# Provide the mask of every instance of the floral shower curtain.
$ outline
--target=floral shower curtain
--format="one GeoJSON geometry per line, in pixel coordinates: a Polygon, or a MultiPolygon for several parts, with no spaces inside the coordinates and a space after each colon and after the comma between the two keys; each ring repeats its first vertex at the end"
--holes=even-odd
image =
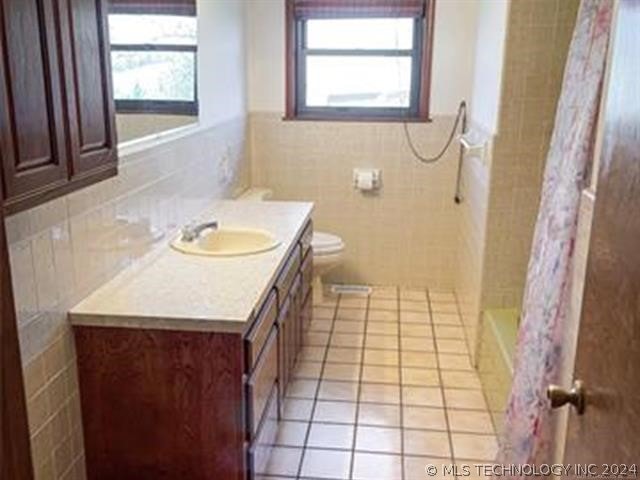
{"type": "Polygon", "coordinates": [[[581,193],[590,168],[612,16],[613,0],[582,0],[567,62],[554,130],[546,165],[540,205],[529,266],[516,354],[514,379],[497,461],[503,464],[550,463],[553,431],[546,393],[546,386],[557,381],[569,309],[570,277],[581,193]]]}

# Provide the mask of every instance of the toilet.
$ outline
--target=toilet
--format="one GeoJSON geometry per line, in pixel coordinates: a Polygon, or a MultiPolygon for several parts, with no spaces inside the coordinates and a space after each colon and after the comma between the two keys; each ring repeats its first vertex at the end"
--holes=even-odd
{"type": "MultiPolygon", "coordinates": [[[[345,244],[339,236],[329,233],[318,231],[314,231],[312,242],[314,273],[313,289],[314,299],[314,304],[322,303],[324,292],[322,278],[342,262],[345,248],[345,244]]],[[[251,188],[238,197],[238,200],[255,201],[265,201],[271,199],[274,193],[271,190],[264,188],[251,188]]]]}

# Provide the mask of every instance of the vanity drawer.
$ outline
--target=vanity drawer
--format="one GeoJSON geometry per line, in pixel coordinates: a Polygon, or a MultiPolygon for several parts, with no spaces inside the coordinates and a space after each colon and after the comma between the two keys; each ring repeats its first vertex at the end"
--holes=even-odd
{"type": "Polygon", "coordinates": [[[313,224],[310,220],[305,227],[302,234],[300,238],[301,252],[303,259],[311,249],[312,240],[313,236],[313,224]]]}
{"type": "Polygon", "coordinates": [[[249,448],[248,457],[248,467],[250,474],[249,479],[258,479],[265,471],[270,458],[277,434],[278,430],[278,410],[277,387],[274,386],[269,397],[264,418],[260,426],[255,439],[249,448]]]}
{"type": "Polygon", "coordinates": [[[276,288],[278,292],[278,302],[281,307],[284,303],[286,298],[299,270],[301,263],[300,251],[300,246],[297,244],[291,253],[285,265],[282,269],[276,281],[276,288]]]}
{"type": "Polygon", "coordinates": [[[278,332],[276,327],[273,327],[257,364],[247,383],[247,402],[248,430],[252,439],[257,432],[258,427],[265,411],[269,398],[277,379],[278,373],[278,332]]]}
{"type": "Polygon", "coordinates": [[[266,300],[245,340],[246,364],[247,372],[251,372],[255,365],[272,329],[276,322],[278,313],[277,294],[274,289],[269,295],[266,300]]]}
{"type": "Polygon", "coordinates": [[[303,261],[301,268],[303,297],[306,298],[307,295],[311,288],[312,283],[313,279],[313,255],[311,251],[309,251],[303,261]]]}

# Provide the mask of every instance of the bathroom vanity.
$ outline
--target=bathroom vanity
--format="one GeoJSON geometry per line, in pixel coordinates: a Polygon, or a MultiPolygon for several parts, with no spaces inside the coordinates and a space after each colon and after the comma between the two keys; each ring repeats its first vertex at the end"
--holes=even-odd
{"type": "Polygon", "coordinates": [[[192,256],[164,247],[142,267],[123,272],[70,311],[76,342],[88,476],[91,480],[206,479],[242,480],[255,478],[268,460],[278,424],[284,394],[311,312],[312,251],[311,204],[283,202],[217,202],[199,221],[218,220],[221,225],[247,226],[269,230],[279,241],[277,248],[255,255],[224,257],[192,256]]]}

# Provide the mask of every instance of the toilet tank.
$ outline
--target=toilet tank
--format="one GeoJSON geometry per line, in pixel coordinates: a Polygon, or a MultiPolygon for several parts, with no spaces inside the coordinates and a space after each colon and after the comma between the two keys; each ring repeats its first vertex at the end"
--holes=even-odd
{"type": "Polygon", "coordinates": [[[256,187],[254,188],[250,188],[238,197],[237,196],[237,200],[256,201],[263,201],[270,200],[273,196],[272,190],[266,188],[256,187]]]}

